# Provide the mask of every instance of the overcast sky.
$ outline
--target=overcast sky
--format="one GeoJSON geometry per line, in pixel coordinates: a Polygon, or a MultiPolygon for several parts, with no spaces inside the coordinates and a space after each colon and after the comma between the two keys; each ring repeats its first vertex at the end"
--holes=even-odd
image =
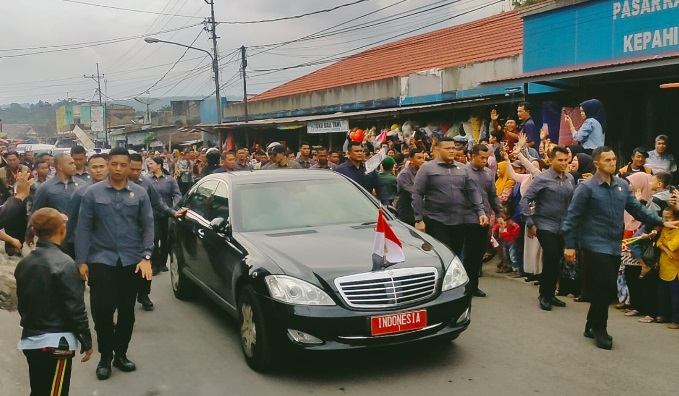
{"type": "MultiPolygon", "coordinates": [[[[94,98],[96,82],[82,76],[96,74],[97,61],[106,81],[102,80],[102,91],[112,100],[128,99],[135,96],[208,96],[214,92],[208,56],[198,51],[189,50],[173,70],[169,70],[185,51],[182,47],[164,44],[146,44],[142,38],[126,39],[132,36],[152,35],[161,39],[194,46],[211,51],[211,43],[202,25],[203,18],[209,16],[210,8],[203,0],[80,0],[76,3],[61,0],[4,0],[0,17],[0,104],[59,100],[63,99],[90,100],[94,98]],[[90,6],[80,2],[146,11],[145,13],[90,6]],[[115,39],[120,41],[111,44],[97,45],[115,39]]],[[[351,3],[357,0],[215,0],[215,12],[218,25],[222,94],[242,98],[242,87],[238,74],[240,54],[237,50],[241,45],[248,47],[248,91],[252,94],[259,93],[327,65],[323,63],[360,51],[382,40],[392,41],[496,14],[508,8],[508,1],[488,0],[369,0],[331,12],[285,21],[251,24],[233,24],[228,22],[261,20],[292,16],[351,3]],[[323,37],[299,41],[276,48],[271,45],[305,37],[338,24],[323,37]],[[315,65],[281,70],[277,69],[310,63],[315,65]],[[344,23],[360,16],[355,22],[344,23]],[[426,10],[436,6],[443,6],[434,10],[426,10]]]]}

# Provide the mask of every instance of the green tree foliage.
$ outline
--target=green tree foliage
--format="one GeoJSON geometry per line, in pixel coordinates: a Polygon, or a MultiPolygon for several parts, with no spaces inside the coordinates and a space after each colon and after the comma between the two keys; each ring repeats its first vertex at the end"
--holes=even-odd
{"type": "Polygon", "coordinates": [[[514,8],[520,8],[540,3],[545,1],[547,0],[513,0],[512,4],[514,8]]]}
{"type": "Polygon", "coordinates": [[[149,148],[150,143],[156,139],[156,134],[153,132],[151,132],[143,138],[143,142],[147,149],[149,148]]]}

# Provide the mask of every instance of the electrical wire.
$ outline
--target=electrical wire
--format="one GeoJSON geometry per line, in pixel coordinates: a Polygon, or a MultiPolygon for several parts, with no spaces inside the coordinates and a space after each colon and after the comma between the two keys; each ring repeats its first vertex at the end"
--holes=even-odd
{"type": "MultiPolygon", "coordinates": [[[[502,3],[504,0],[495,0],[458,14],[451,16],[447,16],[442,19],[399,34],[395,35],[367,44],[354,48],[350,50],[341,52],[335,55],[336,56],[356,51],[368,47],[398,38],[436,25],[450,20],[490,6],[498,3],[502,3]]],[[[324,64],[334,62],[348,58],[353,55],[333,58],[329,57],[323,57],[312,62],[308,62],[296,65],[272,69],[266,69],[252,70],[261,73],[258,75],[263,75],[285,70],[324,64]]],[[[361,56],[361,53],[356,56],[361,56]]]]}
{"type": "MultiPolygon", "coordinates": [[[[139,96],[144,93],[148,91],[149,91],[155,87],[173,70],[190,49],[191,48],[185,48],[184,52],[183,53],[165,73],[153,84],[148,88],[144,90],[139,94],[133,96],[139,96]]],[[[189,46],[191,46],[195,43],[202,33],[202,29],[199,33],[189,46]]]]}
{"type": "Polygon", "coordinates": [[[107,5],[91,3],[73,0],[61,0],[64,2],[73,3],[83,5],[111,9],[148,14],[152,14],[162,16],[168,16],[188,18],[198,18],[202,19],[202,17],[198,17],[186,15],[174,14],[166,14],[161,12],[157,12],[142,10],[125,8],[107,5]]]}
{"type": "MultiPolygon", "coordinates": [[[[113,44],[142,38],[148,35],[136,35],[134,36],[129,36],[125,37],[78,44],[53,46],[46,46],[41,48],[53,48],[49,50],[39,51],[26,53],[0,56],[0,59],[4,59],[29,56],[50,53],[74,50],[78,49],[95,47],[99,46],[113,44]]],[[[194,24],[152,33],[154,35],[159,35],[165,33],[182,30],[202,25],[202,23],[194,24]]],[[[23,49],[15,49],[11,50],[7,49],[0,49],[0,52],[5,51],[19,51],[32,50],[28,48],[23,49]]]]}
{"type": "Polygon", "coordinates": [[[216,23],[225,24],[255,24],[264,23],[275,22],[298,19],[305,17],[319,14],[332,12],[339,9],[348,7],[367,2],[373,0],[355,0],[357,1],[336,6],[328,9],[320,10],[315,11],[292,16],[268,19],[245,21],[221,21],[216,23]]]}

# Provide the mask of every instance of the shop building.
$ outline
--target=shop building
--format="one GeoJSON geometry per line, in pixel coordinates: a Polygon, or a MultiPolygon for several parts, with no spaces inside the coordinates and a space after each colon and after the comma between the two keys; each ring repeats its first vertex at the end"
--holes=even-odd
{"type": "Polygon", "coordinates": [[[559,129],[565,132],[561,107],[574,107],[585,100],[595,98],[603,102],[607,114],[606,143],[617,151],[622,162],[626,162],[633,148],[642,145],[652,150],[655,135],[664,134],[670,136],[670,149],[675,156],[679,155],[679,135],[675,116],[679,99],[679,89],[661,89],[661,84],[679,82],[679,1],[622,0],[550,0],[521,11],[519,15],[523,21],[523,73],[507,79],[490,79],[483,86],[514,84],[520,86],[530,101],[542,105],[542,117],[550,126],[551,137],[554,142],[559,129]]]}
{"type": "Polygon", "coordinates": [[[448,127],[469,121],[471,117],[486,119],[493,105],[506,106],[505,112],[509,112],[522,97],[512,84],[495,84],[491,87],[479,86],[484,80],[508,78],[523,73],[523,33],[522,20],[517,11],[511,11],[465,24],[435,31],[386,44],[360,53],[265,92],[249,100],[247,104],[248,119],[245,121],[245,103],[230,103],[224,110],[224,121],[220,128],[231,146],[248,146],[269,141],[285,141],[295,149],[302,140],[334,147],[341,147],[347,132],[346,128],[381,129],[410,120],[423,127],[429,125],[433,128],[448,127]]]}

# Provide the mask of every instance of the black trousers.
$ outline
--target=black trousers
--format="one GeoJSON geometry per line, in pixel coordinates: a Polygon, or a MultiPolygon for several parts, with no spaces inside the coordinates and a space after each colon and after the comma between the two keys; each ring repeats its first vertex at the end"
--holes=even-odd
{"type": "Polygon", "coordinates": [[[447,225],[432,219],[424,218],[425,225],[427,233],[440,241],[463,259],[463,264],[469,278],[469,290],[473,291],[479,288],[479,272],[481,268],[483,255],[485,248],[485,242],[488,231],[488,227],[483,227],[477,224],[447,225]]]}
{"type": "Polygon", "coordinates": [[[105,356],[109,356],[114,352],[119,355],[127,353],[128,347],[133,331],[135,319],[135,301],[141,278],[141,273],[135,273],[136,265],[124,266],[119,262],[117,266],[95,263],[89,264],[90,303],[98,344],[98,351],[105,356]],[[114,322],[114,314],[117,310],[117,323],[114,322]]]}
{"type": "Polygon", "coordinates": [[[589,273],[589,290],[591,301],[586,324],[587,329],[603,330],[607,329],[608,312],[610,303],[617,295],[617,276],[620,263],[620,256],[593,252],[585,250],[584,252],[588,261],[587,269],[589,273]]]}
{"type": "Polygon", "coordinates": [[[169,253],[168,246],[168,236],[169,238],[168,227],[169,225],[167,216],[158,216],[154,218],[154,249],[151,258],[151,262],[153,269],[159,269],[166,266],[169,253]]]}
{"type": "Polygon", "coordinates": [[[646,274],[643,279],[639,279],[639,277],[642,267],[629,265],[625,267],[625,279],[630,295],[630,305],[644,315],[655,317],[658,315],[658,304],[657,293],[659,280],[657,271],[653,269],[646,274]]]}
{"type": "MultiPolygon", "coordinates": [[[[162,216],[154,219],[154,249],[151,258],[152,270],[157,271],[166,266],[169,253],[168,245],[169,229],[168,217],[162,216]]],[[[152,280],[148,280],[140,278],[138,282],[138,295],[141,296],[143,295],[148,296],[151,291],[152,280]]]]}
{"type": "Polygon", "coordinates": [[[66,358],[58,359],[53,357],[51,353],[38,349],[34,350],[24,350],[23,352],[27,359],[29,370],[29,379],[31,391],[30,396],[66,396],[69,394],[72,362],[72,358],[66,358]]]}
{"type": "Polygon", "coordinates": [[[543,268],[540,277],[540,288],[539,293],[541,297],[551,298],[555,296],[556,286],[559,273],[559,266],[564,250],[564,241],[561,235],[551,232],[543,230],[537,230],[537,237],[542,248],[543,252],[542,258],[543,264],[543,268]]]}

